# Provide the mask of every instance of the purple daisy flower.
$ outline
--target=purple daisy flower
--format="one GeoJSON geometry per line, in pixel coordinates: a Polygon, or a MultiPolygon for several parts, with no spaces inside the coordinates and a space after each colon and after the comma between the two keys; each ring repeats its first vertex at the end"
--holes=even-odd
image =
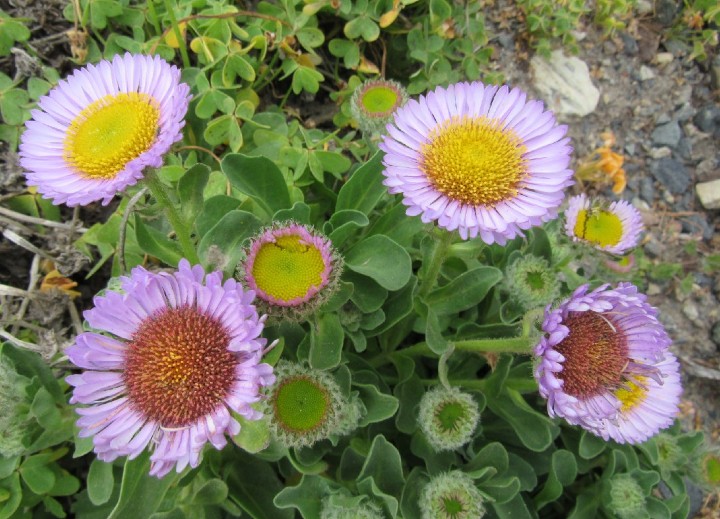
{"type": "Polygon", "coordinates": [[[323,302],[335,290],[342,268],[342,262],[335,252],[329,239],[309,228],[295,223],[291,223],[268,228],[251,242],[243,266],[245,282],[250,289],[256,292],[258,299],[267,303],[269,312],[272,306],[300,309],[302,314],[306,314],[305,310],[317,307],[316,301],[323,302]],[[318,298],[321,291],[325,297],[318,298]]]}
{"type": "Polygon", "coordinates": [[[565,227],[566,234],[575,241],[583,241],[591,244],[600,250],[616,254],[621,254],[637,245],[640,234],[644,228],[641,215],[638,210],[625,200],[613,202],[606,208],[588,199],[584,193],[570,199],[568,208],[565,213],[566,220],[565,227]]]}
{"type": "Polygon", "coordinates": [[[204,444],[209,441],[217,450],[227,445],[225,434],[237,435],[241,426],[230,413],[236,413],[249,420],[257,420],[263,416],[250,405],[260,400],[260,387],[272,384],[275,379],[271,365],[260,363],[266,340],[259,337],[265,318],[259,318],[253,303],[254,292],[244,290],[235,280],[222,281],[222,274],[216,271],[206,276],[202,266],[192,266],[184,259],[175,273],[151,273],[141,267],[134,268],[130,277],[121,277],[123,294],[111,291],[94,299],[95,307],[83,313],[90,326],[111,335],[87,332],[78,336],[75,344],[67,349],[69,360],[86,371],[66,378],[74,388],[71,403],[86,404],[78,409],[80,437],[93,437],[94,449],[102,461],[111,461],[120,456],[137,457],[148,445],[152,445],[151,474],[161,478],[174,467],[180,473],[186,466],[197,467],[204,444]]]}
{"type": "Polygon", "coordinates": [[[678,363],[668,349],[671,341],[656,315],[656,309],[648,304],[645,297],[631,283],[620,283],[614,290],[604,285],[589,293],[587,284],[580,287],[556,309],[547,308],[542,328],[545,334],[534,351],[539,361],[534,372],[541,395],[547,399],[549,416],[561,416],[571,424],[580,426],[605,439],[611,438],[620,443],[639,443],[672,424],[676,415],[681,392],[678,363]]]}
{"type": "Polygon", "coordinates": [[[521,234],[523,230],[555,218],[564,196],[564,188],[573,184],[572,172],[568,167],[572,149],[566,136],[567,126],[558,126],[552,113],[544,110],[542,101],[526,101],[526,94],[517,88],[490,86],[475,82],[450,85],[447,89],[439,88],[416,100],[411,100],[395,113],[394,124],[389,125],[380,147],[385,153],[384,183],[392,194],[402,193],[408,216],[420,215],[424,222],[437,221],[439,226],[451,231],[457,230],[463,239],[479,236],[487,243],[503,243],[521,234]]]}
{"type": "Polygon", "coordinates": [[[70,206],[83,205],[99,200],[106,205],[119,192],[141,179],[145,167],[160,167],[164,155],[173,143],[181,139],[185,116],[190,98],[188,85],[180,82],[180,70],[157,56],[132,55],[128,53],[78,70],[57,85],[48,95],[41,98],[21,138],[19,163],[26,169],[27,182],[55,204],[65,203],[70,206]]]}

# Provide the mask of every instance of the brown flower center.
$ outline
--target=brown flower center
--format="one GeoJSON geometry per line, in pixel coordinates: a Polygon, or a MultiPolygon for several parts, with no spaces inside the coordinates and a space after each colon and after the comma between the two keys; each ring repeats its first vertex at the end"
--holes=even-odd
{"type": "Polygon", "coordinates": [[[554,348],[564,356],[563,369],[556,377],[564,381],[563,390],[569,395],[583,399],[592,397],[608,390],[613,390],[622,384],[624,370],[628,362],[628,354],[627,341],[621,329],[613,323],[610,316],[591,311],[573,312],[563,322],[570,330],[568,336],[554,348]]]}
{"type": "Polygon", "coordinates": [[[229,334],[219,321],[190,306],[185,306],[178,308],[166,308],[156,313],[142,323],[127,348],[124,377],[129,399],[144,416],[159,423],[163,427],[174,428],[188,426],[215,410],[229,394],[235,379],[235,370],[239,360],[227,347],[230,340],[229,334]]]}

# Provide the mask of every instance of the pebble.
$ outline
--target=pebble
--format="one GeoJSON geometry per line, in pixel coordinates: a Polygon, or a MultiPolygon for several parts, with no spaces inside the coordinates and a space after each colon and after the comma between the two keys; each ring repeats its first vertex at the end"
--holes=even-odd
{"type": "Polygon", "coordinates": [[[672,25],[678,10],[678,3],[674,0],[658,0],[654,2],[654,12],[657,19],[663,26],[668,27],[672,25]]]}
{"type": "Polygon", "coordinates": [[[682,219],[682,231],[694,235],[702,234],[702,239],[709,240],[713,237],[714,229],[709,225],[706,216],[699,214],[694,214],[682,219]]]}
{"type": "Polygon", "coordinates": [[[690,321],[701,327],[704,325],[700,319],[700,313],[698,307],[692,299],[688,299],[683,306],[683,313],[690,321]]]}
{"type": "Polygon", "coordinates": [[[627,33],[623,32],[619,36],[623,43],[624,49],[624,53],[629,56],[636,56],[639,52],[639,48],[636,40],[631,36],[627,33]]]}
{"type": "Polygon", "coordinates": [[[720,351],[720,320],[713,325],[710,333],[710,337],[713,342],[718,348],[720,351]]]}
{"type": "Polygon", "coordinates": [[[716,90],[720,89],[720,54],[714,58],[714,59],[711,65],[709,73],[710,75],[710,81],[712,89],[716,90]]]}
{"type": "Polygon", "coordinates": [[[665,157],[650,162],[650,173],[671,193],[676,194],[680,194],[686,191],[690,184],[690,176],[685,166],[675,158],[665,157]]]}
{"type": "MultiPolygon", "coordinates": [[[[644,246],[644,250],[647,255],[652,258],[656,258],[661,257],[665,249],[665,248],[661,243],[653,239],[649,240],[644,246]]],[[[653,295],[649,291],[647,295],[653,295]]]]}
{"type": "Polygon", "coordinates": [[[690,104],[685,104],[675,112],[674,117],[677,121],[681,122],[685,122],[691,119],[695,114],[695,110],[690,104]]]}
{"type": "Polygon", "coordinates": [[[640,81],[646,81],[652,79],[654,79],[656,76],[652,69],[644,65],[643,64],[640,68],[638,77],[640,81]]]}
{"type": "Polygon", "coordinates": [[[511,33],[503,32],[498,35],[498,41],[503,48],[511,50],[515,48],[515,40],[511,33]]]}
{"type": "Polygon", "coordinates": [[[652,179],[648,177],[645,177],[640,180],[639,187],[639,192],[640,196],[643,200],[649,204],[653,204],[655,197],[655,192],[654,183],[652,179]]]}
{"type": "Polygon", "coordinates": [[[626,143],[624,147],[625,153],[630,156],[634,155],[636,151],[636,144],[634,143],[626,143]]]}
{"type": "Polygon", "coordinates": [[[646,0],[638,0],[636,7],[638,14],[643,15],[651,14],[654,8],[653,6],[653,2],[646,0]]]}
{"type": "Polygon", "coordinates": [[[649,204],[642,199],[638,197],[633,197],[631,201],[631,205],[632,205],[637,209],[643,211],[651,211],[651,208],[649,204]]]}
{"type": "Polygon", "coordinates": [[[720,179],[699,183],[695,186],[698,197],[701,203],[705,209],[720,209],[720,179]]]}
{"type": "Polygon", "coordinates": [[[655,57],[654,62],[659,65],[662,66],[662,65],[666,65],[672,62],[674,58],[673,54],[669,52],[659,52],[655,57]]]}
{"type": "Polygon", "coordinates": [[[593,85],[587,64],[578,58],[565,56],[561,50],[555,50],[549,60],[537,55],[532,58],[530,65],[535,86],[547,103],[550,109],[559,114],[584,116],[594,112],[600,99],[600,91],[593,85]]]}
{"type": "Polygon", "coordinates": [[[693,120],[694,125],[700,130],[706,133],[713,133],[720,128],[720,107],[715,106],[714,104],[710,104],[699,109],[693,120]]]}
{"type": "Polygon", "coordinates": [[[649,296],[653,296],[658,295],[662,293],[662,291],[661,287],[657,284],[653,283],[649,283],[647,291],[647,295],[649,296]]]}
{"type": "Polygon", "coordinates": [[[691,139],[685,137],[681,138],[676,148],[677,152],[681,158],[688,161],[692,159],[692,143],[691,139]]]}
{"type": "Polygon", "coordinates": [[[669,147],[663,146],[664,147],[652,148],[649,152],[649,156],[653,159],[659,159],[672,156],[672,151],[669,147]]]}
{"type": "Polygon", "coordinates": [[[651,135],[652,142],[654,146],[668,146],[672,148],[677,146],[682,136],[682,132],[677,121],[671,121],[671,122],[657,126],[651,135]]]}

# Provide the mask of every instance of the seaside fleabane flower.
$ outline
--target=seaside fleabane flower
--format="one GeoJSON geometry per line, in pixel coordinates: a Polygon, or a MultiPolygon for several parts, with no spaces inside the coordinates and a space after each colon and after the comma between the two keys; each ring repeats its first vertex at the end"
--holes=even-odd
{"type": "Polygon", "coordinates": [[[89,326],[108,335],[91,332],[82,333],[66,352],[70,360],[85,371],[66,378],[74,388],[71,402],[85,405],[78,408],[80,437],[93,437],[94,449],[100,460],[111,461],[120,456],[136,457],[149,445],[152,449],[150,474],[163,478],[173,467],[180,473],[186,466],[197,467],[204,444],[209,441],[217,450],[227,445],[225,434],[237,435],[241,427],[231,413],[236,413],[249,420],[257,420],[263,415],[250,406],[261,399],[260,388],[274,383],[273,367],[261,362],[266,340],[259,337],[265,318],[259,317],[253,304],[254,294],[232,279],[223,283],[220,271],[206,274],[200,265],[191,267],[187,260],[181,260],[177,273],[151,273],[141,267],[134,268],[130,277],[121,277],[123,294],[111,291],[94,299],[95,307],[84,314],[89,326]]]}
{"type": "Polygon", "coordinates": [[[416,100],[411,100],[395,112],[394,124],[387,125],[387,134],[379,146],[384,152],[384,183],[392,194],[401,194],[409,216],[420,215],[424,222],[437,221],[439,226],[450,231],[457,230],[463,239],[479,236],[485,243],[503,243],[521,234],[523,230],[555,218],[564,196],[563,189],[573,184],[572,172],[568,167],[571,152],[565,126],[558,126],[552,113],[544,110],[542,101],[526,101],[526,94],[517,88],[491,86],[473,82],[450,85],[447,89],[440,87],[416,100]]]}
{"type": "Polygon", "coordinates": [[[616,254],[621,254],[636,246],[643,228],[642,218],[638,210],[624,200],[612,202],[609,206],[605,207],[588,199],[584,194],[570,198],[568,208],[565,213],[565,230],[567,235],[575,241],[585,241],[600,250],[616,254]]]}
{"type": "Polygon", "coordinates": [[[620,443],[641,443],[672,424],[676,415],[681,392],[679,365],[674,355],[669,351],[670,339],[656,316],[657,310],[648,304],[645,297],[631,283],[621,283],[614,289],[604,285],[589,293],[587,284],[580,287],[555,309],[547,308],[542,328],[545,333],[534,352],[539,361],[534,371],[541,395],[546,398],[549,416],[563,416],[570,424],[578,425],[607,440],[612,439],[620,443]]]}
{"type": "Polygon", "coordinates": [[[19,149],[20,164],[26,171],[27,183],[56,204],[83,205],[100,200],[106,205],[119,192],[142,179],[144,167],[160,167],[164,155],[173,143],[181,139],[185,116],[190,98],[188,85],[180,82],[180,70],[157,56],[132,55],[128,53],[77,70],[40,99],[22,135],[19,149]]]}
{"type": "Polygon", "coordinates": [[[330,297],[338,287],[338,282],[342,269],[342,260],[333,247],[329,239],[311,228],[295,223],[289,222],[270,227],[262,232],[251,241],[246,253],[246,258],[240,266],[241,275],[246,285],[257,294],[259,308],[271,315],[300,320],[318,307],[330,297]]]}

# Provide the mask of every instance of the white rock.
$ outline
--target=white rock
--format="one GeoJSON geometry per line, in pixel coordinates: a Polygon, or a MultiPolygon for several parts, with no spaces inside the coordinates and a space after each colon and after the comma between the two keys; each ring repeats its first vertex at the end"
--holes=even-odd
{"type": "Polygon", "coordinates": [[[652,148],[649,153],[650,157],[653,159],[659,159],[672,156],[672,150],[666,146],[656,148],[652,148]]]}
{"type": "Polygon", "coordinates": [[[655,56],[654,61],[659,65],[664,65],[668,64],[673,61],[674,57],[672,53],[666,52],[660,52],[655,56]]]}
{"type": "Polygon", "coordinates": [[[643,15],[650,14],[654,11],[653,3],[647,0],[638,0],[636,7],[638,14],[643,15]]]}
{"type": "Polygon", "coordinates": [[[641,65],[639,73],[639,77],[641,81],[646,81],[652,79],[656,77],[655,74],[652,69],[644,65],[641,65]]]}
{"type": "Polygon", "coordinates": [[[551,110],[558,114],[585,116],[593,112],[597,106],[600,98],[600,92],[593,84],[591,80],[588,67],[585,62],[576,57],[566,57],[561,50],[557,50],[552,53],[549,61],[537,55],[533,57],[530,64],[535,86],[551,110]]]}
{"type": "Polygon", "coordinates": [[[704,208],[709,209],[720,209],[720,179],[696,184],[696,192],[704,208]]]}

